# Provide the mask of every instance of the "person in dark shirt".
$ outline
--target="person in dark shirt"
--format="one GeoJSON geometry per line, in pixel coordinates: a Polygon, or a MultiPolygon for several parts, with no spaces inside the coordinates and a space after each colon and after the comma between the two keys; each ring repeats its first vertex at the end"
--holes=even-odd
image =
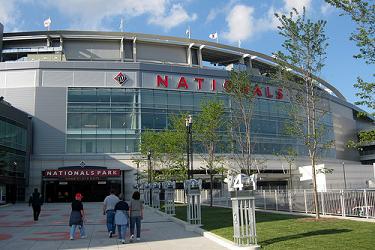
{"type": "Polygon", "coordinates": [[[84,212],[83,205],[81,201],[83,197],[79,192],[75,196],[75,200],[73,200],[71,205],[72,209],[70,216],[69,224],[70,228],[70,240],[74,240],[75,231],[78,226],[80,230],[80,236],[81,238],[85,238],[87,237],[85,231],[85,230],[83,222],[85,218],[84,212]]]}
{"type": "Polygon", "coordinates": [[[41,194],[39,193],[37,188],[35,188],[33,193],[32,194],[29,199],[29,206],[32,206],[33,210],[33,213],[34,221],[38,221],[38,217],[39,217],[41,211],[42,199],[41,194]]]}
{"type": "Polygon", "coordinates": [[[120,198],[120,201],[116,204],[114,208],[115,212],[115,225],[117,225],[119,234],[118,237],[122,244],[125,244],[125,237],[127,228],[129,224],[129,208],[128,204],[124,201],[124,195],[121,194],[119,198],[120,198]]]}

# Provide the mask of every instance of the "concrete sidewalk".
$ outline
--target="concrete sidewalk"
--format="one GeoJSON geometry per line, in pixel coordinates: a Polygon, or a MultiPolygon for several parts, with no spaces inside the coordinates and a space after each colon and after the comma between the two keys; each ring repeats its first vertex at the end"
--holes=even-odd
{"type": "Polygon", "coordinates": [[[79,239],[78,234],[76,240],[69,240],[69,230],[68,223],[70,212],[70,204],[66,203],[49,203],[42,206],[42,211],[38,222],[33,222],[32,209],[25,204],[17,204],[4,207],[0,207],[0,250],[10,249],[14,250],[33,249],[37,250],[48,249],[132,249],[142,250],[144,249],[159,250],[171,250],[176,249],[180,250],[189,249],[204,249],[217,250],[225,248],[193,232],[185,231],[183,227],[158,214],[151,209],[146,208],[144,219],[142,222],[141,241],[139,242],[129,243],[128,238],[126,244],[119,243],[117,239],[117,235],[112,238],[108,238],[105,222],[105,216],[102,215],[102,203],[84,203],[84,207],[87,217],[86,230],[88,238],[84,239],[79,239]]]}

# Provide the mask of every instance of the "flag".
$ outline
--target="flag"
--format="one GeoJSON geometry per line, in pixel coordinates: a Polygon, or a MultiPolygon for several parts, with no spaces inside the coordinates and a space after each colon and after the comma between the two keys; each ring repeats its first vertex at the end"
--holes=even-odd
{"type": "Polygon", "coordinates": [[[123,20],[123,18],[121,18],[120,22],[120,26],[119,27],[121,32],[123,32],[124,25],[123,20]]]}
{"type": "Polygon", "coordinates": [[[44,20],[44,27],[49,28],[51,24],[51,21],[50,16],[48,19],[44,20]]]}
{"type": "Polygon", "coordinates": [[[218,36],[217,32],[210,34],[209,37],[211,39],[217,39],[218,37],[218,36]]]}
{"type": "Polygon", "coordinates": [[[190,26],[186,29],[185,33],[188,37],[190,40],[191,36],[190,26]]]}

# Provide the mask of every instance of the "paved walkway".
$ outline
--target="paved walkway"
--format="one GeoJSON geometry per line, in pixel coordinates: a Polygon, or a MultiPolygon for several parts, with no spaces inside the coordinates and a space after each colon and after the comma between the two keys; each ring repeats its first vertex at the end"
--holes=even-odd
{"type": "Polygon", "coordinates": [[[84,207],[86,212],[87,217],[86,230],[88,237],[84,239],[69,240],[69,230],[68,223],[70,211],[70,204],[53,203],[43,205],[39,221],[33,222],[32,209],[25,204],[18,204],[0,207],[0,249],[4,250],[7,249],[15,250],[32,249],[38,250],[51,249],[115,249],[160,250],[208,249],[213,250],[226,249],[221,246],[193,232],[185,231],[183,227],[157,214],[151,209],[146,208],[144,219],[142,223],[141,240],[140,242],[122,244],[118,242],[117,237],[109,238],[107,232],[105,224],[105,216],[102,215],[102,203],[84,203],[84,207]]]}

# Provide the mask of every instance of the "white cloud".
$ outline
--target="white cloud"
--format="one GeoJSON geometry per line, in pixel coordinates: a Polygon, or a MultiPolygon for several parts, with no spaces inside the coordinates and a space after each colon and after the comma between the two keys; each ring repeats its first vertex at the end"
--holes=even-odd
{"type": "Polygon", "coordinates": [[[334,13],[335,8],[329,4],[325,2],[321,5],[320,10],[323,15],[328,15],[332,13],[333,11],[334,13]]]}
{"type": "Polygon", "coordinates": [[[234,4],[238,2],[238,0],[231,0],[228,2],[224,4],[226,5],[221,5],[217,6],[214,8],[210,9],[210,10],[206,18],[205,22],[206,24],[212,21],[219,15],[224,14],[230,12],[234,4]]]}
{"type": "Polygon", "coordinates": [[[183,7],[179,4],[174,4],[168,14],[166,15],[151,16],[148,22],[151,24],[154,24],[163,27],[166,31],[183,23],[196,20],[197,16],[194,12],[191,17],[189,15],[183,7]]]}
{"type": "Polygon", "coordinates": [[[253,16],[254,8],[249,6],[243,5],[236,5],[230,12],[226,18],[226,21],[228,25],[229,31],[223,34],[224,38],[231,42],[234,42],[239,40],[243,41],[249,39],[253,35],[254,25],[254,20],[253,16]]]}
{"type": "Polygon", "coordinates": [[[0,21],[4,26],[11,25],[15,24],[16,20],[16,16],[18,15],[16,5],[16,1],[14,0],[0,0],[0,21]]]}
{"type": "MultiPolygon", "coordinates": [[[[136,1],[132,0],[124,0],[120,1],[116,0],[67,0],[61,1],[51,0],[47,0],[49,6],[56,7],[59,11],[61,13],[68,16],[72,22],[72,28],[78,29],[99,30],[106,29],[104,26],[104,21],[120,15],[126,19],[143,15],[148,16],[146,20],[150,23],[160,26],[165,29],[173,28],[182,23],[196,18],[196,14],[192,14],[190,18],[187,18],[190,16],[182,6],[178,4],[172,4],[172,0],[140,0],[136,1]],[[167,19],[169,22],[163,22],[163,19],[167,19]]],[[[126,29],[126,22],[125,24],[125,31],[126,29]]]]}
{"type": "Polygon", "coordinates": [[[307,9],[309,9],[311,5],[311,0],[284,0],[284,4],[283,8],[284,12],[290,12],[294,7],[298,12],[302,13],[304,7],[307,9]]]}

